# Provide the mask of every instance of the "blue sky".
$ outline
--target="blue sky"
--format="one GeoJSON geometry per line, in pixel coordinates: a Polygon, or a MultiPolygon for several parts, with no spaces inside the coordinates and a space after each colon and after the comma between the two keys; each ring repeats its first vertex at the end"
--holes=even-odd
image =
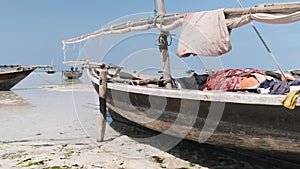
{"type": "MultiPolygon", "coordinates": [[[[112,21],[122,17],[134,14],[148,12],[152,13],[154,9],[154,0],[111,0],[107,1],[93,0],[33,0],[2,0],[0,3],[0,20],[1,24],[0,33],[0,64],[50,64],[52,60],[58,67],[62,65],[63,57],[62,40],[74,37],[94,31],[106,25],[112,21]]],[[[232,32],[231,38],[233,49],[231,52],[219,58],[224,67],[230,67],[239,68],[252,67],[266,69],[275,69],[274,64],[258,39],[251,27],[249,25],[237,29],[232,32]]],[[[271,25],[255,23],[273,52],[284,69],[300,68],[300,62],[298,49],[300,45],[299,41],[300,37],[300,22],[284,25],[271,25]]],[[[166,9],[168,13],[183,13],[214,9],[225,7],[230,7],[234,8],[239,6],[235,0],[208,0],[204,1],[194,0],[165,0],[166,9]]],[[[144,43],[155,50],[155,35],[141,39],[137,39],[138,43],[144,43]],[[150,40],[147,43],[145,39],[150,40]]],[[[242,0],[243,5],[247,7],[266,2],[280,2],[277,0],[270,1],[268,0],[242,0]]],[[[201,69],[203,65],[196,63],[194,58],[184,60],[194,69],[201,69]]],[[[130,47],[121,45],[117,48],[119,52],[130,47]]],[[[147,62],[153,59],[145,58],[138,62],[147,62]]],[[[176,46],[171,46],[170,50],[176,50],[176,46]]],[[[110,58],[108,61],[112,62],[115,60],[110,58]]],[[[115,52],[110,52],[111,55],[115,52]]]]}

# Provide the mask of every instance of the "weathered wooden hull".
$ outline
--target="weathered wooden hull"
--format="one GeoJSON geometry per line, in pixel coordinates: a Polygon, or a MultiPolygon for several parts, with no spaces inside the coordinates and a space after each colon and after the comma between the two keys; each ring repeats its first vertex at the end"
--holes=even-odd
{"type": "Polygon", "coordinates": [[[26,77],[33,71],[37,68],[23,68],[25,69],[16,70],[12,70],[4,71],[0,72],[0,91],[9,90],[26,77]]]}
{"type": "MultiPolygon", "coordinates": [[[[248,104],[215,102],[202,100],[171,97],[164,97],[163,91],[161,96],[156,94],[152,95],[134,92],[134,86],[130,86],[128,90],[124,90],[126,87],[119,90],[120,84],[109,84],[107,94],[107,107],[120,116],[134,123],[159,132],[166,132],[171,135],[182,137],[195,141],[203,142],[203,137],[205,137],[205,133],[212,134],[205,142],[211,144],[244,150],[248,150],[268,156],[290,161],[300,164],[300,109],[298,105],[294,110],[289,110],[279,105],[248,104]],[[224,104],[224,109],[220,109],[222,115],[219,122],[216,117],[209,115],[209,110],[214,106],[219,107],[224,104]],[[210,123],[215,123],[208,127],[213,128],[216,123],[216,128],[214,131],[205,130],[204,126],[209,117],[211,120],[210,123]],[[166,106],[155,106],[154,104],[162,104],[166,106]],[[194,111],[196,108],[197,112],[194,111]]],[[[98,83],[93,83],[93,84],[98,93],[98,83]]],[[[167,90],[165,89],[150,89],[153,90],[167,90]]],[[[119,117],[112,115],[113,119],[119,117]]]]}
{"type": "Polygon", "coordinates": [[[71,79],[77,79],[81,77],[83,73],[84,72],[81,72],[77,71],[79,72],[75,71],[64,71],[63,73],[66,78],[71,79]]]}

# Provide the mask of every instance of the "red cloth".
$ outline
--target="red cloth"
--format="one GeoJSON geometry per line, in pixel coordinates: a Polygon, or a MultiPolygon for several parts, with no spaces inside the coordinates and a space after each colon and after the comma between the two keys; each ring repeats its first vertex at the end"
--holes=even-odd
{"type": "Polygon", "coordinates": [[[206,85],[207,90],[241,90],[242,88],[242,79],[245,77],[250,77],[251,75],[251,73],[257,73],[264,74],[264,72],[260,70],[254,69],[253,69],[246,71],[239,69],[227,69],[223,70],[220,70],[209,76],[206,85]]]}

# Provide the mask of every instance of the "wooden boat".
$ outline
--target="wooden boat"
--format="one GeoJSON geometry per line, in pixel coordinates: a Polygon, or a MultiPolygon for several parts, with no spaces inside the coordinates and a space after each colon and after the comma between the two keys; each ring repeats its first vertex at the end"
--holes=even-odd
{"type": "MultiPolygon", "coordinates": [[[[111,113],[114,120],[125,120],[119,118],[121,117],[137,124],[153,130],[166,133],[175,136],[183,137],[191,140],[233,148],[238,148],[244,150],[250,150],[270,157],[274,157],[299,163],[300,147],[299,149],[300,139],[300,102],[297,102],[297,107],[293,110],[288,110],[282,106],[283,95],[262,95],[251,93],[221,92],[215,91],[205,91],[183,89],[179,90],[163,89],[153,83],[150,86],[149,79],[141,79],[140,76],[132,76],[132,79],[122,78],[116,80],[108,79],[115,82],[107,82],[106,104],[111,113]],[[149,80],[146,86],[138,85],[133,85],[149,80]],[[206,141],[207,135],[209,137],[206,141]]],[[[99,92],[99,78],[97,69],[89,69],[88,73],[97,92],[99,92]]]]}
{"type": "Polygon", "coordinates": [[[52,68],[54,68],[53,59],[51,61],[51,66],[50,64],[51,68],[46,69],[45,72],[48,74],[54,74],[56,71],[52,68]]]}
{"type": "Polygon", "coordinates": [[[25,78],[32,72],[36,69],[39,68],[47,68],[50,66],[36,65],[30,66],[12,65],[0,65],[0,90],[2,91],[9,90],[25,78]]]}
{"type": "Polygon", "coordinates": [[[46,70],[45,72],[48,74],[53,74],[57,71],[50,69],[52,70],[46,70]]]}
{"type": "MultiPolygon", "coordinates": [[[[169,63],[165,61],[163,69],[164,71],[163,78],[152,76],[122,72],[122,67],[90,62],[81,63],[87,67],[88,74],[100,98],[100,110],[105,110],[106,105],[111,113],[114,120],[122,119],[133,124],[137,124],[152,130],[175,136],[179,138],[184,138],[203,143],[203,142],[235,149],[251,151],[267,157],[265,158],[276,158],[294,163],[300,166],[300,101],[296,102],[295,109],[289,110],[282,106],[282,100],[286,97],[283,95],[264,95],[255,93],[222,91],[203,91],[192,89],[170,89],[162,85],[170,82],[169,68],[169,63]],[[115,71],[110,72],[113,68],[115,71]]],[[[146,30],[152,28],[164,29],[162,25],[157,26],[147,19],[139,22],[130,22],[113,26],[99,30],[90,34],[63,41],[64,45],[80,42],[100,35],[107,34],[125,33],[134,30],[146,30]]],[[[227,20],[231,20],[250,10],[253,13],[263,13],[274,14],[283,13],[288,14],[300,12],[300,2],[292,3],[276,3],[259,5],[251,8],[243,9],[224,9],[227,20]]],[[[164,21],[170,24],[174,23],[184,16],[179,14],[172,14],[164,16],[164,21]]],[[[151,141],[157,141],[157,139],[161,139],[163,147],[169,144],[176,144],[176,140],[165,140],[158,135],[156,138],[145,138],[151,141]]],[[[161,50],[164,60],[168,60],[167,48],[162,47],[161,50]]],[[[164,14],[163,1],[158,1],[160,12],[164,14]]]]}
{"type": "Polygon", "coordinates": [[[0,89],[1,91],[5,90],[9,90],[26,77],[33,71],[38,67],[28,66],[20,66],[8,65],[4,65],[0,67],[3,69],[0,72],[0,89]],[[13,68],[13,69],[10,68],[14,67],[13,68]]]}
{"type": "Polygon", "coordinates": [[[63,75],[68,79],[78,79],[82,76],[83,72],[83,70],[78,70],[78,68],[75,68],[75,70],[72,66],[71,70],[67,70],[63,71],[63,75]]]}

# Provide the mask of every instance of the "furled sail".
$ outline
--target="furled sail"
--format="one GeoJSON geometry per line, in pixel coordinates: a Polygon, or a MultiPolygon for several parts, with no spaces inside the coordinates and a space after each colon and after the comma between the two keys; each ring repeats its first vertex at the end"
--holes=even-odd
{"type": "Polygon", "coordinates": [[[257,13],[251,14],[253,13],[247,13],[239,17],[231,18],[227,19],[226,21],[227,27],[233,29],[233,28],[237,28],[249,23],[254,20],[258,22],[260,22],[270,24],[285,24],[295,22],[300,20],[300,11],[296,11],[298,12],[288,13],[277,13],[273,14],[267,13],[257,13]]]}
{"type": "MultiPolygon", "coordinates": [[[[229,29],[237,28],[246,24],[254,20],[260,22],[274,24],[282,24],[294,22],[300,20],[300,2],[288,2],[284,3],[276,3],[256,5],[256,6],[249,8],[228,8],[224,9],[224,13],[226,17],[226,24],[229,29]]],[[[91,33],[77,37],[65,40],[62,42],[64,46],[70,44],[72,44],[80,42],[103,35],[114,34],[121,34],[130,32],[135,31],[143,31],[151,29],[156,28],[163,32],[167,32],[171,30],[175,29],[181,26],[184,18],[184,14],[169,14],[165,15],[159,15],[150,22],[148,18],[135,22],[128,22],[111,26],[106,28],[101,29],[91,33]]]]}

